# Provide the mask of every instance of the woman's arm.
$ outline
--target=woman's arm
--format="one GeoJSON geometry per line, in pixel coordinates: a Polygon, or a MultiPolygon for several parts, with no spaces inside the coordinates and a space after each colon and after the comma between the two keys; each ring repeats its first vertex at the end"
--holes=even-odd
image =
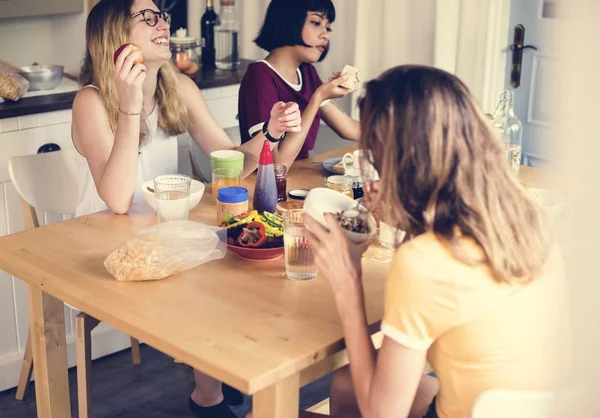
{"type": "Polygon", "coordinates": [[[326,124],[336,132],[340,137],[351,140],[356,141],[360,140],[360,123],[353,119],[342,110],[335,102],[332,101],[321,108],[321,115],[326,124]]]}
{"type": "Polygon", "coordinates": [[[367,324],[362,286],[359,280],[347,281],[353,284],[342,289],[334,290],[334,296],[343,327],[353,384],[359,407],[363,416],[367,417],[407,417],[411,409],[423,371],[427,351],[413,350],[385,337],[379,355],[376,360],[375,350],[369,333],[367,324]]]}
{"type": "Polygon", "coordinates": [[[412,350],[385,337],[383,345],[377,360],[368,329],[361,276],[361,257],[369,243],[359,246],[349,243],[343,231],[333,216],[326,216],[328,231],[310,217],[305,217],[307,228],[305,232],[315,254],[315,261],[320,272],[329,279],[342,324],[355,393],[362,415],[368,417],[405,417],[409,414],[421,376],[425,360],[426,350],[412,350]]]}
{"type": "MultiPolygon", "coordinates": [[[[244,153],[244,170],[241,177],[246,177],[257,168],[258,160],[265,138],[262,132],[237,148],[211,114],[209,109],[200,91],[194,82],[187,76],[178,73],[181,96],[188,110],[190,118],[190,126],[188,131],[193,139],[207,156],[215,150],[236,149],[244,153]]],[[[299,130],[300,118],[300,113],[296,104],[279,102],[274,104],[268,126],[269,133],[275,137],[279,137],[285,132],[291,132],[299,130]]]]}
{"type": "MultiPolygon", "coordinates": [[[[130,208],[137,183],[137,162],[139,146],[140,122],[140,115],[128,115],[120,111],[115,132],[111,129],[105,107],[98,92],[93,88],[85,88],[78,92],[74,101],[72,128],[74,144],[80,153],[86,158],[99,195],[111,211],[118,214],[126,214],[130,208]]],[[[130,53],[126,50],[119,57],[116,64],[115,82],[119,93],[121,111],[140,114],[143,102],[142,84],[146,76],[143,64],[132,64],[141,52],[130,53]]]]}
{"type": "MultiPolygon", "coordinates": [[[[315,91],[302,115],[301,131],[287,135],[284,141],[280,142],[274,154],[275,160],[289,168],[295,160],[303,146],[309,131],[319,110],[322,110],[321,105],[325,100],[343,97],[352,91],[340,86],[343,82],[347,81],[347,76],[342,76],[331,80],[327,83],[323,84],[315,91]]],[[[324,107],[331,106],[329,104],[324,107]]]]}

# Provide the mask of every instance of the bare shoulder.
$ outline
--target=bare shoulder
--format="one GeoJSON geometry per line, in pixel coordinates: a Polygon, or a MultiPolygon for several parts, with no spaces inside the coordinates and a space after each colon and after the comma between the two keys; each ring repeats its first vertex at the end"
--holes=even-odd
{"type": "Polygon", "coordinates": [[[196,84],[191,78],[186,75],[181,73],[176,73],[176,77],[179,87],[181,97],[188,97],[199,94],[200,90],[196,84]]]}
{"type": "Polygon", "coordinates": [[[90,116],[90,112],[95,112],[92,114],[97,114],[96,112],[106,115],[106,111],[99,92],[96,88],[81,88],[76,95],[73,104],[73,116],[81,115],[90,116]]]}

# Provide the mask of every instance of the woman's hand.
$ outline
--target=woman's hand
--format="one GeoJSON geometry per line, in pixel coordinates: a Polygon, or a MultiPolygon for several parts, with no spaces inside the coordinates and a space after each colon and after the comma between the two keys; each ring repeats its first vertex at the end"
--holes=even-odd
{"type": "Polygon", "coordinates": [[[309,242],[313,250],[317,267],[328,279],[336,296],[340,291],[348,288],[348,284],[353,281],[356,282],[361,280],[361,263],[362,255],[371,243],[368,241],[360,245],[349,242],[343,230],[332,214],[326,214],[325,217],[329,231],[322,226],[311,217],[305,213],[304,217],[306,226],[305,235],[309,242]]]}
{"type": "Polygon", "coordinates": [[[298,104],[293,102],[283,103],[285,102],[277,102],[272,108],[269,121],[267,128],[269,134],[275,138],[279,138],[286,132],[301,132],[301,113],[298,104]]]}
{"type": "Polygon", "coordinates": [[[139,50],[131,52],[133,46],[129,44],[117,58],[114,79],[119,99],[119,106],[122,111],[132,113],[140,113],[143,106],[143,98],[142,85],[146,77],[146,68],[144,64],[134,62],[143,53],[139,50]]]}
{"type": "Polygon", "coordinates": [[[372,202],[375,200],[379,192],[379,181],[374,181],[368,180],[363,184],[364,196],[363,200],[360,202],[371,212],[377,214],[377,208],[373,206],[372,202]]]}
{"type": "Polygon", "coordinates": [[[353,92],[354,90],[339,86],[349,79],[349,75],[342,75],[339,73],[334,73],[334,77],[331,77],[328,82],[321,85],[317,89],[314,93],[320,102],[331,99],[341,98],[353,92]]]}

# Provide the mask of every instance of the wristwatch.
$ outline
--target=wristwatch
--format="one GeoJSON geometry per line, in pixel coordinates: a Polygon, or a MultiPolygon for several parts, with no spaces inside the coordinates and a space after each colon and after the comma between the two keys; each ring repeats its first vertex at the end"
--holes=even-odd
{"type": "Polygon", "coordinates": [[[279,142],[285,138],[285,131],[283,134],[280,138],[276,138],[269,134],[268,129],[267,130],[269,120],[265,121],[262,128],[262,132],[264,135],[270,142],[275,143],[279,142]]]}

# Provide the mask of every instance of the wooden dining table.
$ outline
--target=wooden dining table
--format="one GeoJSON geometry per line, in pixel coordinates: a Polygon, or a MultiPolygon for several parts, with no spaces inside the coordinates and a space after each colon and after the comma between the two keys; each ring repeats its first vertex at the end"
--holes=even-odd
{"type": "MultiPolygon", "coordinates": [[[[299,388],[347,363],[342,329],[328,281],[321,275],[310,281],[294,281],[286,278],[283,258],[270,261],[248,261],[230,252],[223,258],[155,282],[120,282],[113,279],[102,264],[108,253],[140,230],[157,223],[155,213],[142,206],[134,206],[128,215],[117,215],[107,212],[93,214],[2,237],[0,241],[0,269],[27,282],[28,290],[38,418],[62,418],[71,416],[67,366],[64,302],[127,334],[184,363],[253,396],[254,418],[289,418],[299,416],[299,388]]],[[[377,338],[383,313],[384,288],[392,253],[374,242],[363,258],[363,280],[367,318],[370,332],[377,338]]],[[[320,187],[327,173],[318,162],[353,150],[343,149],[294,163],[288,174],[288,189],[320,187]]],[[[216,225],[216,206],[212,204],[208,185],[200,204],[190,212],[190,220],[216,225]]],[[[519,176],[524,184],[543,188],[547,181],[540,170],[523,167],[519,176]]],[[[243,182],[252,193],[254,178],[250,177],[243,182]]]]}

